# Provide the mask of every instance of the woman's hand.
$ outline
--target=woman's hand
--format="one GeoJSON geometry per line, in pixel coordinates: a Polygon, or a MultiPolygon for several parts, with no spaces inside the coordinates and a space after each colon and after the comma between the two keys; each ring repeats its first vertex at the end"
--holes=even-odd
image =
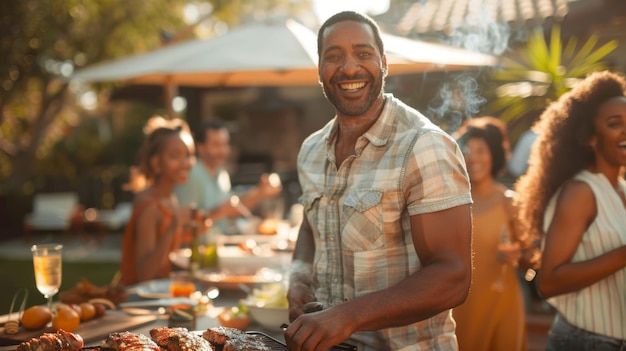
{"type": "Polygon", "coordinates": [[[533,246],[526,248],[521,250],[520,266],[523,268],[531,268],[536,270],[539,269],[540,264],[541,260],[541,251],[538,247],[533,246]]]}
{"type": "Polygon", "coordinates": [[[498,245],[497,258],[499,262],[507,264],[516,267],[519,265],[519,261],[522,256],[520,245],[517,241],[512,243],[502,243],[498,245]]]}

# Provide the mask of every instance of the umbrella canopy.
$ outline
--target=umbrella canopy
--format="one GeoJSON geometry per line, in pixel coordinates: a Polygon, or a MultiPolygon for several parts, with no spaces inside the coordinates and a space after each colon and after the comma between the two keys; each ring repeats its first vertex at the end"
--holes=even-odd
{"type": "MultiPolygon", "coordinates": [[[[76,72],[72,78],[84,81],[125,81],[138,84],[163,84],[181,86],[200,86],[204,87],[219,86],[265,86],[310,85],[317,84],[317,34],[308,28],[291,19],[284,19],[252,23],[232,30],[223,35],[204,40],[194,40],[158,49],[148,53],[94,65],[76,72]]],[[[494,57],[444,45],[421,42],[385,34],[383,39],[385,43],[390,75],[439,70],[456,70],[497,64],[494,57]]]]}

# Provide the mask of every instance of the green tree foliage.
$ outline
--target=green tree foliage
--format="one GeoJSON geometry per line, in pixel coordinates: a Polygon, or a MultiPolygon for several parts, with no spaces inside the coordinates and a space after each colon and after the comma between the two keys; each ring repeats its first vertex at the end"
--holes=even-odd
{"type": "MultiPolygon", "coordinates": [[[[203,36],[215,35],[238,25],[243,21],[273,14],[296,15],[312,14],[310,1],[270,0],[219,0],[205,1],[169,0],[143,0],[139,1],[115,0],[1,0],[0,8],[0,196],[8,192],[29,193],[34,190],[34,174],[62,173],[70,178],[82,167],[89,167],[100,161],[99,157],[112,162],[110,152],[116,140],[104,145],[98,136],[102,121],[89,121],[75,103],[68,79],[74,70],[96,63],[149,51],[165,44],[164,39],[174,42],[196,37],[197,28],[204,28],[203,36]],[[189,25],[183,22],[184,7],[190,3],[202,10],[197,23],[189,25]]],[[[113,86],[101,84],[95,86],[100,92],[113,86]]],[[[126,140],[129,133],[123,132],[119,137],[126,140]]],[[[128,127],[136,127],[136,123],[127,123],[128,127]]]]}
{"type": "MultiPolygon", "coordinates": [[[[598,37],[594,35],[590,36],[582,45],[578,45],[578,38],[572,37],[566,43],[562,43],[560,28],[554,25],[551,32],[549,43],[545,41],[543,30],[538,29],[530,35],[526,46],[521,50],[510,55],[503,56],[502,66],[493,71],[492,78],[497,85],[494,91],[495,99],[486,107],[487,113],[496,114],[511,126],[519,125],[524,118],[534,120],[548,104],[569,90],[577,81],[592,72],[607,69],[607,65],[601,61],[617,47],[617,41],[613,40],[598,47],[598,37]]],[[[523,122],[519,129],[525,129],[523,122]]]]}
{"type": "Polygon", "coordinates": [[[32,192],[33,165],[47,156],[53,148],[56,141],[67,136],[80,121],[79,114],[69,90],[68,78],[75,68],[91,63],[150,50],[161,45],[162,30],[175,30],[183,25],[182,10],[186,0],[148,0],[138,1],[116,0],[5,0],[0,2],[0,178],[0,195],[9,191],[32,192]]]}

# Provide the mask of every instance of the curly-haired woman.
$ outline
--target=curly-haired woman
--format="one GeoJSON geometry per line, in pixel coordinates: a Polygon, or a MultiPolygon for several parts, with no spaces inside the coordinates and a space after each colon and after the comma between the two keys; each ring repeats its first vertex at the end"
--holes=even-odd
{"type": "Polygon", "coordinates": [[[531,234],[544,235],[544,246],[538,282],[539,291],[558,312],[549,334],[547,350],[626,350],[626,199],[626,183],[623,178],[626,162],[626,82],[622,76],[609,72],[598,72],[592,74],[546,109],[534,128],[540,135],[531,153],[528,172],[516,183],[520,213],[531,234]]]}

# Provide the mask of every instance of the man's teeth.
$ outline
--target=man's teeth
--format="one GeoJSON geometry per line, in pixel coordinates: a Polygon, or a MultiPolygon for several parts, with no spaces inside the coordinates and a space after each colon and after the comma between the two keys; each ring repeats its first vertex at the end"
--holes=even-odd
{"type": "Polygon", "coordinates": [[[365,86],[365,82],[360,82],[358,83],[350,83],[340,84],[341,89],[346,90],[356,90],[361,88],[365,86]]]}
{"type": "Polygon", "coordinates": [[[619,145],[621,147],[626,147],[626,141],[622,141],[624,142],[620,142],[619,145]]]}

